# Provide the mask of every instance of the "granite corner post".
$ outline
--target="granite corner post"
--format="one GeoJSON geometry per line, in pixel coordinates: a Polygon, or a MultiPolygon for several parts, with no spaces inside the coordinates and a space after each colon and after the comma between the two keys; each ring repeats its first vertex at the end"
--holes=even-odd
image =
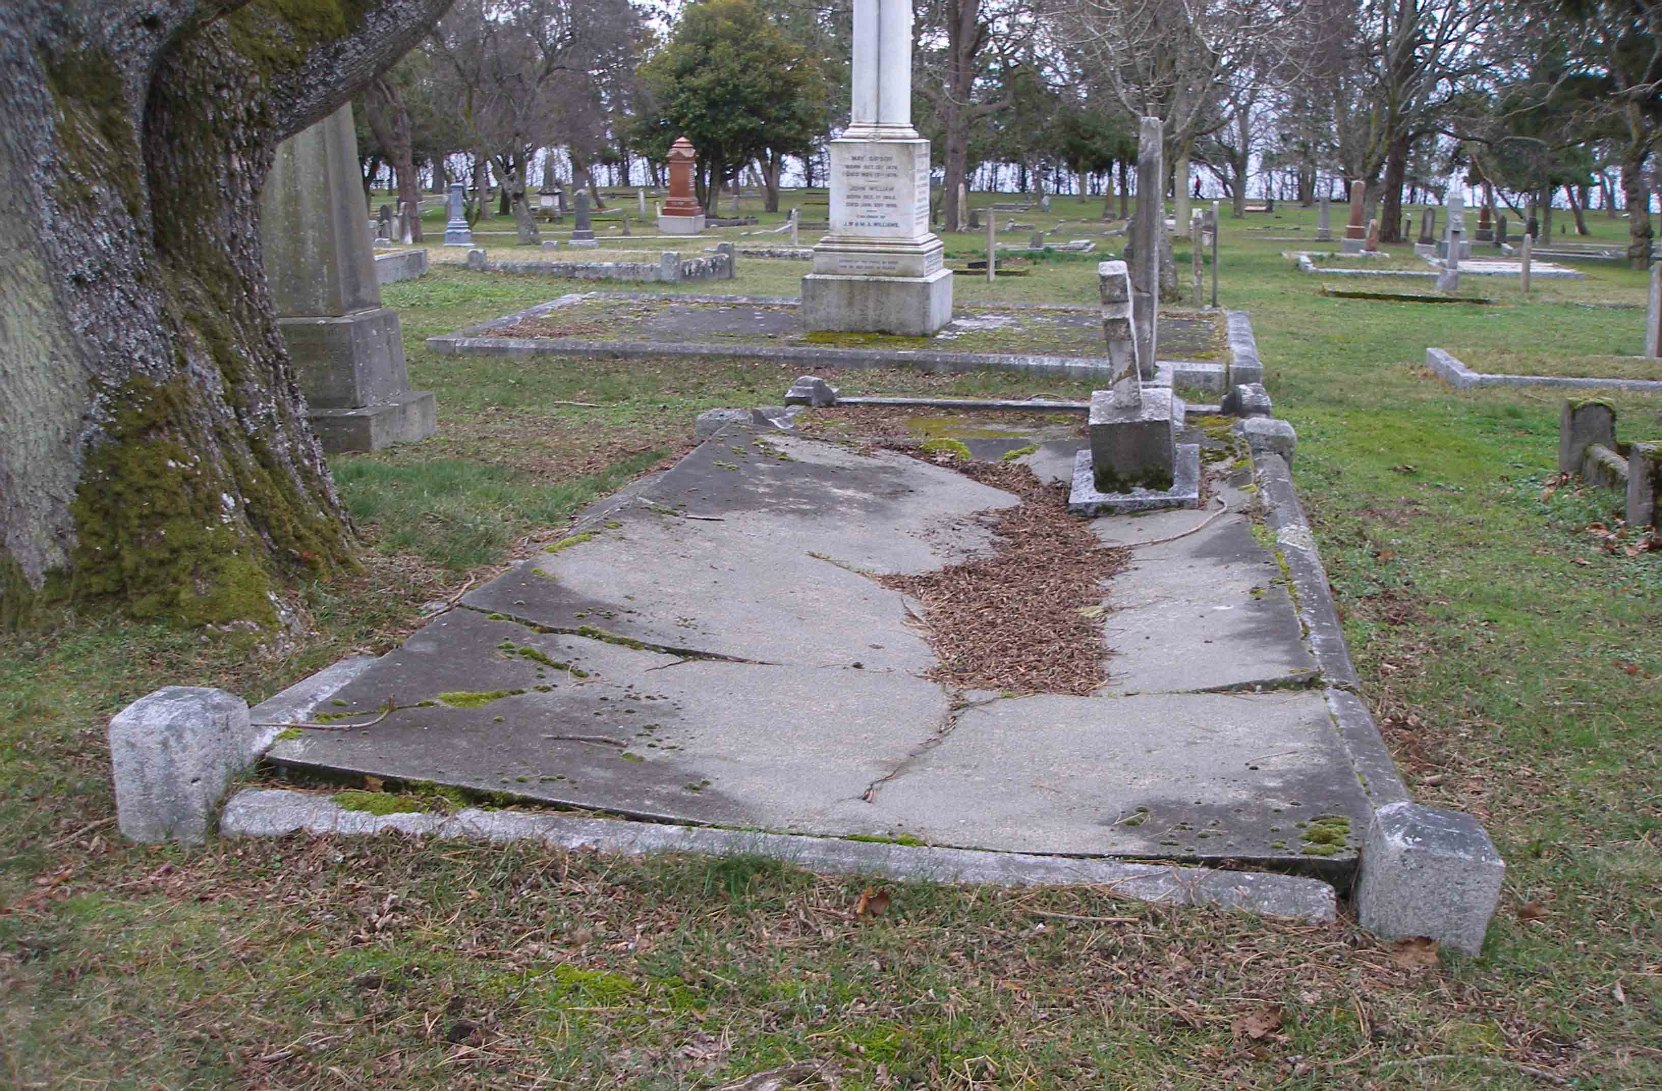
{"type": "Polygon", "coordinates": [[[376,450],[394,443],[424,439],[437,429],[434,395],[409,389],[398,315],[383,304],[367,225],[352,118],[349,105],[279,145],[262,200],[262,233],[266,269],[296,379],[308,402],[310,422],[327,452],[376,450]]]}

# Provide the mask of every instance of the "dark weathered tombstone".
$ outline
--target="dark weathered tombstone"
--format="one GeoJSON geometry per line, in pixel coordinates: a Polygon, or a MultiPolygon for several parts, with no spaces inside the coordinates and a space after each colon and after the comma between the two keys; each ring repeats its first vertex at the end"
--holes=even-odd
{"type": "Polygon", "coordinates": [[[1494,239],[1497,249],[1504,250],[1508,244],[1508,218],[1503,214],[1499,214],[1496,218],[1494,239]]]}
{"type": "Polygon", "coordinates": [[[1436,209],[1427,206],[1422,213],[1421,228],[1418,243],[1424,246],[1434,246],[1436,242],[1435,227],[1437,216],[1436,209]]]}
{"type": "Polygon", "coordinates": [[[978,230],[982,227],[980,213],[978,209],[971,208],[968,213],[968,226],[970,230],[978,230]]]}
{"type": "Polygon", "coordinates": [[[589,193],[585,190],[579,189],[574,196],[574,226],[570,239],[570,245],[574,247],[593,247],[598,246],[592,227],[589,204],[589,193]]]}
{"type": "Polygon", "coordinates": [[[1039,232],[1035,232],[1030,235],[1029,244],[1029,249],[1036,250],[1042,250],[1045,245],[1045,237],[1043,233],[1039,232]]]}
{"type": "Polygon", "coordinates": [[[375,246],[390,246],[394,237],[393,216],[392,206],[388,204],[383,204],[377,209],[375,246]]]}
{"type": "Polygon", "coordinates": [[[279,146],[261,201],[266,272],[298,383],[307,398],[313,427],[327,451],[366,451],[430,436],[436,427],[434,395],[409,389],[398,314],[382,306],[372,250],[363,223],[363,195],[351,108],[347,105],[279,146]]]}
{"type": "Polygon", "coordinates": [[[472,247],[471,229],[466,218],[464,198],[464,184],[460,182],[451,182],[449,189],[449,205],[444,246],[472,247]]]}
{"type": "Polygon", "coordinates": [[[1364,252],[1373,253],[1378,251],[1380,235],[1380,221],[1376,218],[1369,221],[1365,240],[1364,252]]]}
{"type": "Polygon", "coordinates": [[[1473,241],[1480,242],[1493,242],[1492,207],[1485,203],[1480,210],[1479,219],[1473,241]]]}

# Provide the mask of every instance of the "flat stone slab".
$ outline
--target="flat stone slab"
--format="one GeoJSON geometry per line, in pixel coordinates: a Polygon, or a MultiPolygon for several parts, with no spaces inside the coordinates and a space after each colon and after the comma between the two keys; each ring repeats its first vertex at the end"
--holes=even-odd
{"type": "MultiPolygon", "coordinates": [[[[1237,514],[1191,511],[1095,520],[1098,535],[1134,549],[1131,567],[1102,588],[1109,682],[1091,697],[1017,697],[957,692],[927,677],[936,663],[914,601],[877,585],[871,574],[929,572],[988,552],[993,540],[977,515],[1016,503],[1013,496],[926,461],[732,424],[669,470],[591,508],[575,535],[473,592],[385,657],[352,676],[315,717],[328,729],[288,731],[267,760],[297,775],[433,783],[626,817],[830,837],[914,837],[958,848],[1072,856],[1123,856],[1249,862],[1339,874],[1355,862],[1349,838],[1310,854],[1299,823],[1336,817],[1364,829],[1367,801],[1321,688],[1292,688],[1315,672],[1277,565],[1237,514]]],[[[1042,475],[1074,453],[1058,440],[1027,456],[1042,475]]],[[[1219,480],[1217,494],[1244,507],[1245,495],[1219,480]]]]}

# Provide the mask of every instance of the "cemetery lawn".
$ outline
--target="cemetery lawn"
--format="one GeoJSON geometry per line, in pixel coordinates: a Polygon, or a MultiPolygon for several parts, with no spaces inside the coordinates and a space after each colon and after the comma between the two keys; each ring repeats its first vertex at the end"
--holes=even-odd
{"type": "MultiPolygon", "coordinates": [[[[125,846],[115,834],[103,725],[122,706],[161,684],[218,685],[256,700],[346,654],[384,651],[420,624],[422,604],[449,599],[560,530],[577,506],[687,448],[700,409],[777,401],[797,369],[753,361],[571,361],[434,357],[421,339],[540,303],[571,286],[445,271],[385,292],[402,313],[413,385],[438,393],[441,431],[434,441],[333,463],[366,543],[362,572],[303,594],[306,638],[270,648],[79,612],[36,634],[0,636],[0,1077],[9,1085],[714,1087],[791,1064],[805,1086],[894,1087],[1532,1087],[1626,1088],[1662,1085],[1662,641],[1662,557],[1618,528],[1616,495],[1552,486],[1560,396],[1538,391],[1452,392],[1421,369],[1425,349],[1567,358],[1638,353],[1642,313],[1586,305],[1642,299],[1642,274],[1589,262],[1587,282],[1539,282],[1528,305],[1504,282],[1484,281],[1495,307],[1326,299],[1255,228],[1314,225],[1314,211],[1225,220],[1223,302],[1251,313],[1276,406],[1301,435],[1295,468],[1369,699],[1417,799],[1472,811],[1486,823],[1510,866],[1503,901],[1478,960],[1374,941],[1349,922],[1315,927],[1120,901],[1102,889],[1015,891],[885,883],[882,913],[856,913],[865,885],[752,860],[603,859],[520,846],[303,839],[217,843],[195,850],[125,846]]],[[[1080,384],[1009,375],[934,376],[888,371],[839,376],[846,391],[1083,396],[1080,384]]],[[[1055,266],[959,296],[1091,304],[1094,262],[1055,266]]],[[[1662,397],[1613,394],[1622,439],[1662,436],[1662,397]]],[[[784,271],[741,264],[734,292],[786,295],[784,271]]],[[[1615,239],[1621,226],[1590,215],[1594,230],[1615,239]]],[[[1093,208],[1058,198],[1055,216],[1093,208]]]]}

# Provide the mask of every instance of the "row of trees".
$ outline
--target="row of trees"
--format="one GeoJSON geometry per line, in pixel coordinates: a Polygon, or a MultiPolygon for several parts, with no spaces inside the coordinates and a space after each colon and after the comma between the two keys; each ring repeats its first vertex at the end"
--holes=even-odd
{"type": "MultiPolygon", "coordinates": [[[[1388,242],[1397,240],[1405,192],[1435,188],[1455,170],[1500,203],[1551,207],[1560,193],[1579,219],[1596,183],[1611,206],[1614,175],[1631,216],[1630,255],[1636,264],[1650,256],[1650,175],[1662,119],[1662,4],[1644,0],[917,0],[916,116],[943,173],[944,221],[959,223],[958,189],[982,163],[1013,164],[1022,186],[1042,191],[1071,176],[1082,192],[1124,193],[1137,116],[1161,117],[1181,216],[1192,171],[1211,178],[1241,211],[1254,175],[1291,178],[1300,201],[1364,178],[1388,242]]],[[[415,195],[418,169],[438,184],[447,155],[464,154],[481,193],[490,180],[531,242],[530,167],[543,148],[559,148],[576,185],[588,184],[592,167],[646,160],[655,176],[670,142],[685,133],[699,149],[698,190],[702,200],[748,176],[764,187],[771,210],[789,162],[809,184],[823,178],[824,144],[847,110],[851,0],[693,0],[665,33],[632,0],[460,0],[426,43],[362,96],[369,165],[391,165],[403,197],[415,195]]]]}

